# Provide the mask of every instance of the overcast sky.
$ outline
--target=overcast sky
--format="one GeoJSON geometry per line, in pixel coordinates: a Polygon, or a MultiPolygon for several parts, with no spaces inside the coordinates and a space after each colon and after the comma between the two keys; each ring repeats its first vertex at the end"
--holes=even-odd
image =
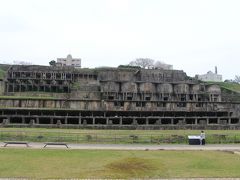
{"type": "Polygon", "coordinates": [[[223,79],[233,79],[236,74],[240,75],[239,71],[240,65],[240,1],[236,0],[167,0],[163,1],[159,0],[0,0],[0,63],[11,63],[14,61],[27,61],[36,64],[48,65],[48,62],[59,57],[66,57],[69,53],[76,58],[82,58],[82,67],[117,66],[121,64],[127,64],[136,58],[143,57],[151,58],[155,60],[160,60],[173,65],[174,69],[184,70],[188,75],[203,74],[210,70],[214,71],[214,66],[218,66],[218,72],[223,75],[223,79]]]}

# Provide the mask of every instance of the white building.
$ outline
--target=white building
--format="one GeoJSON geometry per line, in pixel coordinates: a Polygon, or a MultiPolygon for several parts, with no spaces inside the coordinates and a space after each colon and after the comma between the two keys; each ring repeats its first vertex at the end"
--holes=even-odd
{"type": "Polygon", "coordinates": [[[215,67],[215,73],[211,72],[213,71],[208,71],[207,74],[200,75],[196,75],[196,78],[203,81],[208,81],[221,82],[222,80],[222,75],[218,74],[217,73],[217,67],[215,67]]]}
{"type": "Polygon", "coordinates": [[[73,57],[69,54],[66,58],[57,58],[57,64],[61,66],[71,66],[79,68],[81,68],[81,59],[79,58],[71,58],[73,57]]]}

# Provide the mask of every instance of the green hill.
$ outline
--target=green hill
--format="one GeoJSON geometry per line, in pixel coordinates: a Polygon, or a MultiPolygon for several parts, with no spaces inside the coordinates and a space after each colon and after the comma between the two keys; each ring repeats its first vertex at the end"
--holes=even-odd
{"type": "Polygon", "coordinates": [[[208,82],[208,84],[217,84],[218,85],[223,89],[229,90],[237,93],[240,93],[240,84],[236,83],[228,82],[208,82]]]}

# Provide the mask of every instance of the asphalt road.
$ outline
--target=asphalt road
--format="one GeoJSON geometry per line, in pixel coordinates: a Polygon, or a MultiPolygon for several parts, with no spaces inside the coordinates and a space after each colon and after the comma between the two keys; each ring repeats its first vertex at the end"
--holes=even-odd
{"type": "MultiPolygon", "coordinates": [[[[84,149],[101,150],[209,150],[230,151],[239,151],[240,153],[240,144],[209,144],[203,146],[201,145],[182,145],[178,144],[170,145],[162,144],[164,145],[154,145],[134,144],[67,144],[69,148],[67,149],[84,149]]],[[[66,146],[60,145],[49,145],[44,148],[45,143],[29,143],[29,147],[23,144],[10,144],[6,146],[8,147],[4,147],[5,142],[0,142],[0,148],[19,148],[40,149],[54,149],[66,149],[66,146]]]]}

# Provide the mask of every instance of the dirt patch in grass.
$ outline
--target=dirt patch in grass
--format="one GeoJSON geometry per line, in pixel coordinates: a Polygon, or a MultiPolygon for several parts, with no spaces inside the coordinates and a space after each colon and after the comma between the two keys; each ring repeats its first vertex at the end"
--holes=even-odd
{"type": "Polygon", "coordinates": [[[234,154],[234,151],[228,150],[222,150],[219,152],[229,153],[230,154],[234,154]]]}
{"type": "Polygon", "coordinates": [[[132,177],[140,176],[138,175],[140,174],[144,174],[147,172],[152,171],[157,169],[150,160],[145,159],[141,158],[126,158],[118,161],[116,161],[107,165],[106,166],[107,169],[115,172],[116,174],[129,175],[132,177]]]}

